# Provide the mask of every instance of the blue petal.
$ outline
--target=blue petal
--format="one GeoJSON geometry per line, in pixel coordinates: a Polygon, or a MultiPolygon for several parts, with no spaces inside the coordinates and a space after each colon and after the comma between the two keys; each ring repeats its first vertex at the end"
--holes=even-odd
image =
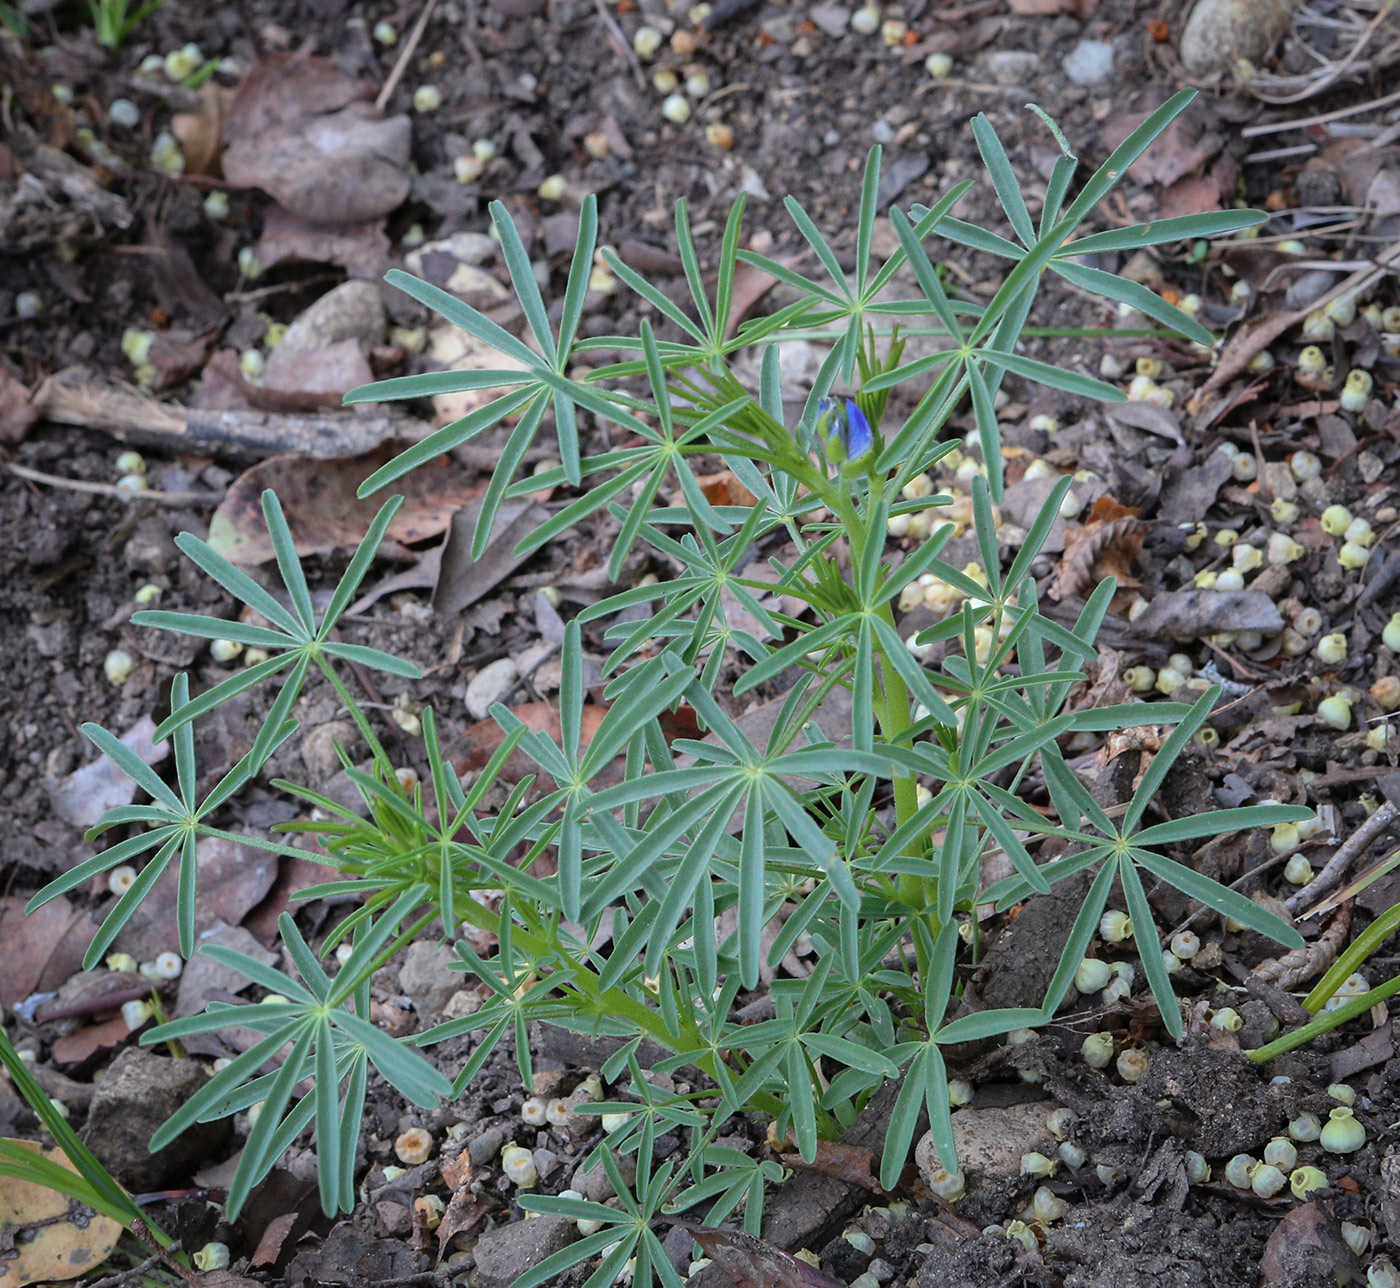
{"type": "Polygon", "coordinates": [[[848,398],[845,402],[845,412],[843,428],[843,438],[848,460],[853,461],[860,459],[871,450],[874,440],[873,432],[866,416],[854,400],[848,398]]]}

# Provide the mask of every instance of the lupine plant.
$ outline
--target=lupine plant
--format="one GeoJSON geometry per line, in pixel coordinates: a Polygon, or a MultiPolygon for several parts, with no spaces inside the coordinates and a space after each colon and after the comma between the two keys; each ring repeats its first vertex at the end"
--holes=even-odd
{"type": "MultiPolygon", "coordinates": [[[[108,813],[98,826],[135,832],[36,897],[35,905],[150,846],[148,873],[181,855],[180,938],[191,943],[195,906],[193,840],[289,733],[297,696],[313,666],[329,678],[372,750],[367,767],[344,761],[364,804],[358,813],[300,785],[278,783],[310,808],[292,829],[315,837],[334,877],[303,896],[355,896],[357,909],[317,946],[283,916],[283,947],[297,978],[226,949],[205,948],[278,997],[272,1006],[219,1003],[143,1035],[152,1044],[236,1024],[266,1035],[187,1103],[152,1144],[192,1123],[261,1105],[228,1199],[230,1217],[293,1140],[313,1128],[327,1212],[352,1207],[358,1133],[371,1070],[421,1106],[463,1090],[505,1041],[529,1085],[531,1021],[621,1040],[602,1073],[624,1093],[593,1110],[627,1118],[594,1152],[620,1194],[618,1208],[570,1198],[526,1198],[526,1207],[604,1223],[520,1280],[535,1285],[601,1252],[591,1284],[606,1284],[633,1257],[639,1279],[679,1283],[652,1227],[658,1216],[698,1207],[715,1223],[740,1209],[754,1232],[777,1167],[715,1143],[735,1114],[761,1114],[809,1160],[892,1078],[900,1082],[879,1165],[882,1184],[895,1188],[925,1110],[943,1163],[955,1167],[945,1049],[1050,1021],[1116,883],[1137,928],[1144,972],[1168,1035],[1183,1031],[1142,874],[1288,945],[1302,942],[1288,923],[1161,851],[1201,837],[1303,817],[1307,811],[1272,804],[1151,823],[1153,794],[1218,697],[1081,710],[1069,704],[1114,589],[1100,584],[1069,627],[1040,612],[1032,569],[1070,486],[1062,479],[1007,562],[996,536],[1003,483],[997,395],[1007,372],[1084,398],[1119,400],[1116,388],[1018,351],[1046,272],[1206,345],[1215,337],[1145,288],[1080,262],[1085,257],[1233,232],[1265,218],[1249,210],[1201,214],[1075,237],[1080,224],[1192,96],[1183,92],[1150,116],[1070,198],[1078,163],[1047,118],[1061,149],[1034,222],[1000,141],[983,116],[972,127],[1012,237],[954,218],[966,181],[926,208],[888,210],[898,249],[881,263],[872,254],[881,152],[870,153],[846,264],[796,200],[786,206],[823,277],[811,277],[741,247],[742,198],[727,219],[710,293],[681,201],[675,225],[690,300],[677,301],[605,249],[608,269],[650,309],[635,335],[579,338],[598,228],[593,198],[582,203],[577,247],[558,310],[549,309],[507,208],[490,208],[529,335],[521,339],[443,290],[395,271],[389,281],[502,356],[496,368],[409,375],[352,391],[350,403],[494,390],[484,405],[402,453],[364,483],[365,495],[500,424],[510,426],[474,532],[479,556],[504,502],[550,486],[573,497],[518,548],[528,554],[585,519],[607,531],[614,579],[644,550],[668,571],[589,607],[566,625],[557,740],[495,707],[504,742],[470,786],[446,762],[432,710],[421,721],[429,774],[408,788],[338,670],[347,661],[411,677],[412,666],[333,636],[398,502],[386,503],[319,621],[276,496],[263,497],[283,590],[275,593],[187,534],[181,550],[267,625],[149,610],[135,623],[256,646],[270,657],[193,699],[181,679],[158,736],[176,739],[175,789],[98,727],[86,731],[153,800],[108,813]],[[1081,872],[1093,875],[1048,994],[1036,1008],[970,1010],[960,988],[979,905],[1009,906],[1081,872]],[[369,1022],[370,975],[424,933],[450,943],[481,1008],[408,1039],[390,1039],[369,1022]],[[951,520],[912,550],[888,539],[891,521],[934,503],[907,488],[955,447],[941,432],[970,405],[983,462],[970,507],[981,568],[944,561],[951,520]],[[1063,738],[1137,724],[1174,725],[1121,817],[1111,819],[1064,760],[1063,738]],[[258,745],[200,799],[190,723],[232,696],[283,677],[258,745]],[[1005,259],[1005,281],[985,302],[951,296],[928,245],[937,236],[1005,259]],[[785,417],[779,344],[798,335],[826,349],[800,415],[785,417]],[[918,636],[901,636],[895,605],[923,577],[951,586],[961,604],[918,636]],[[733,282],[741,262],[766,271],[790,287],[791,304],[736,325],[733,282]],[[738,1007],[800,940],[810,975],[770,980],[771,1018],[741,1024],[738,1007]],[[586,646],[605,646],[605,714],[585,735],[586,646]],[[453,1083],[419,1049],[470,1033],[476,1045],[453,1083]],[[723,465],[753,498],[743,505],[709,499],[694,469],[723,465]],[[552,425],[559,465],[521,478],[528,449],[552,425]],[[759,740],[734,712],[769,693],[779,714],[759,740]],[[679,1131],[689,1151],[653,1170],[652,1142],[679,1131]],[[685,1079],[674,1092],[649,1083],[642,1043],[667,1053],[653,1071],[685,1079]],[[1000,851],[1014,875],[981,889],[984,856],[1000,851]],[[617,445],[586,454],[587,421],[609,425],[617,445]],[[674,739],[667,715],[685,706],[703,736],[674,739]],[[520,752],[540,771],[506,789],[500,777],[520,752]],[[617,1155],[638,1154],[636,1186],[625,1185],[617,1155]],[[600,350],[624,359],[583,372],[600,350]]],[[[107,916],[104,946],[155,879],[144,876],[107,916]]]]}

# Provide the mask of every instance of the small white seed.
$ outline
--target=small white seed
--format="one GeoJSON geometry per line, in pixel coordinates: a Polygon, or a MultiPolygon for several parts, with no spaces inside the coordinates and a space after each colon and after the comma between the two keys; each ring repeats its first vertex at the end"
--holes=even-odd
{"type": "Polygon", "coordinates": [[[1231,1033],[1238,1032],[1243,1024],[1242,1018],[1234,1008],[1224,1007],[1214,1012],[1210,1020],[1210,1024],[1221,1031],[1231,1033]]]}
{"type": "Polygon", "coordinates": [[[855,12],[850,21],[851,28],[859,34],[866,35],[874,35],[880,28],[882,19],[879,8],[873,5],[866,5],[855,12]]]}
{"type": "Polygon", "coordinates": [[[1145,1052],[1135,1048],[1128,1048],[1119,1053],[1116,1064],[1117,1071],[1124,1081],[1131,1084],[1138,1082],[1145,1075],[1148,1065],[1148,1058],[1145,1052]]]}
{"type": "Polygon", "coordinates": [[[644,24],[635,31],[633,39],[633,48],[638,57],[644,60],[652,58],[660,48],[663,41],[662,33],[654,27],[644,24]]]}
{"type": "Polygon", "coordinates": [[[684,124],[691,118],[692,110],[689,100],[682,94],[674,93],[667,97],[662,106],[662,113],[665,118],[675,124],[684,124]]]}
{"type": "Polygon", "coordinates": [[[210,653],[214,660],[223,663],[231,662],[237,658],[244,648],[240,642],[226,639],[216,639],[210,642],[210,653]]]}
{"type": "Polygon", "coordinates": [[[411,1167],[424,1162],[433,1154],[433,1138],[424,1128],[411,1128],[396,1137],[394,1148],[395,1155],[404,1166],[411,1167]]]}
{"type": "Polygon", "coordinates": [[[1098,1032],[1087,1036],[1081,1046],[1081,1053],[1086,1063],[1092,1068],[1103,1069],[1112,1061],[1114,1052],[1114,1041],[1112,1033],[1098,1032]]]}
{"type": "Polygon", "coordinates": [[[441,108],[443,101],[443,96],[439,88],[432,84],[426,84],[416,88],[412,100],[414,111],[423,114],[431,113],[441,108]]]}
{"type": "Polygon", "coordinates": [[[519,1188],[531,1188],[538,1183],[538,1171],[533,1155],[529,1150],[514,1144],[508,1144],[502,1150],[501,1158],[503,1173],[519,1188]]]}
{"type": "Polygon", "coordinates": [[[172,981],[180,977],[183,970],[183,961],[179,954],[172,951],[159,953],[150,965],[150,977],[157,980],[172,981]]]}
{"type": "Polygon", "coordinates": [[[124,650],[117,649],[108,653],[104,660],[104,674],[109,683],[115,686],[119,686],[125,683],[134,670],[135,662],[131,655],[124,650]]]}
{"type": "Polygon", "coordinates": [[[1133,932],[1131,919],[1123,912],[1116,910],[1109,910],[1101,915],[1099,929],[1101,938],[1107,943],[1120,943],[1131,937],[1133,932]]]}

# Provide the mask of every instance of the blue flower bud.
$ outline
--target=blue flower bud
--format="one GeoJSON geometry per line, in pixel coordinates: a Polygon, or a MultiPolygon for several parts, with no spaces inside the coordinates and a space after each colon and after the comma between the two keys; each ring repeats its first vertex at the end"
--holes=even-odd
{"type": "Polygon", "coordinates": [[[818,404],[821,417],[818,423],[818,433],[823,439],[828,457],[837,465],[861,461],[874,447],[874,433],[864,413],[854,400],[846,398],[843,405],[824,397],[818,404]]]}

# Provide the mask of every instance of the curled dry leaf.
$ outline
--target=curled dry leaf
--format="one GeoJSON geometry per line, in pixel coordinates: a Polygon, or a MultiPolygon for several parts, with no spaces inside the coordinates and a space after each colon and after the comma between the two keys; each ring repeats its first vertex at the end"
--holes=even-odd
{"type": "Polygon", "coordinates": [[[336,226],[363,223],[386,215],[408,196],[411,126],[407,116],[383,117],[368,100],[370,89],[345,74],[329,59],[276,53],[257,65],[242,81],[227,114],[224,166],[226,177],[235,184],[263,189],[291,212],[311,224],[336,226]]]}
{"type": "Polygon", "coordinates": [[[201,175],[216,174],[223,144],[226,119],[236,91],[210,80],[200,88],[200,105],[196,110],[175,113],[171,122],[171,130],[181,145],[187,173],[201,175]]]}
{"type": "Polygon", "coordinates": [[[1306,981],[1322,974],[1335,962],[1351,924],[1351,905],[1348,901],[1338,909],[1324,932],[1313,942],[1261,964],[1254,973],[1258,978],[1283,990],[1289,990],[1306,981]]]}
{"type": "Polygon", "coordinates": [[[1141,547],[1146,527],[1128,512],[1120,517],[1066,532],[1066,549],[1048,592],[1049,597],[1062,600],[1074,596],[1085,596],[1101,581],[1112,575],[1121,587],[1139,584],[1130,571],[1141,547]]]}
{"type": "Polygon", "coordinates": [[[782,1164],[788,1168],[816,1171],[881,1195],[886,1193],[874,1175],[874,1154],[870,1148],[820,1140],[814,1161],[808,1164],[797,1154],[785,1154],[779,1157],[782,1164]]]}
{"type": "MultiPolygon", "coordinates": [[[[357,486],[396,453],[388,446],[357,458],[320,462],[290,455],[271,458],[249,469],[232,484],[210,522],[209,544],[235,563],[258,564],[274,555],[259,500],[263,489],[274,488],[282,503],[299,555],[320,554],[356,544],[383,503],[384,497],[356,497],[357,486]]],[[[407,498],[387,531],[394,541],[410,544],[435,536],[447,527],[455,511],[481,493],[474,471],[466,471],[450,457],[441,457],[400,480],[394,487],[407,498]]]]}
{"type": "MultiPolygon", "coordinates": [[[[63,1195],[40,1184],[8,1177],[0,1178],[0,1237],[7,1254],[0,1262],[0,1288],[10,1288],[42,1281],[59,1281],[77,1278],[104,1262],[114,1248],[123,1229],[117,1221],[72,1202],[63,1195]]],[[[41,1148],[36,1142],[8,1139],[5,1146],[30,1151],[76,1173],[77,1169],[58,1147],[41,1148]]]]}
{"type": "Polygon", "coordinates": [[[33,405],[30,393],[25,385],[0,368],[0,443],[16,443],[22,440],[30,427],[38,418],[39,412],[33,405]]]}

